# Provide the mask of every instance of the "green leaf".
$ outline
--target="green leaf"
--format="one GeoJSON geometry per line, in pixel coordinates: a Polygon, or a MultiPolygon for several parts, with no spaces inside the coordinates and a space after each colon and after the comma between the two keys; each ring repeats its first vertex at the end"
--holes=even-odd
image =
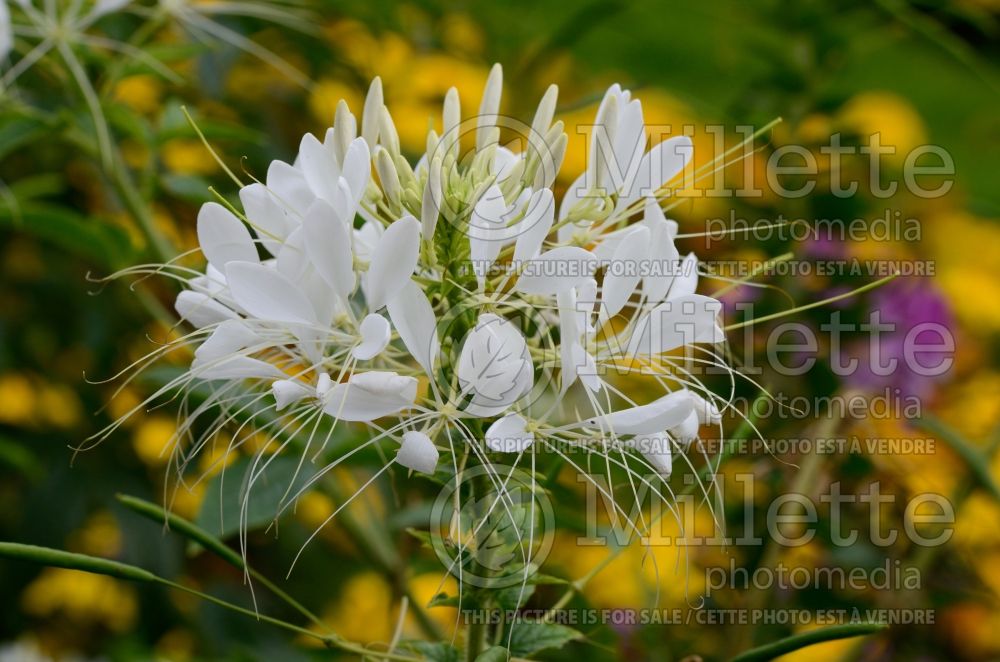
{"type": "Polygon", "coordinates": [[[130,261],[132,253],[131,244],[124,230],[98,218],[85,216],[61,207],[37,203],[20,204],[14,209],[0,205],[0,227],[8,227],[18,231],[25,232],[51,242],[65,249],[70,253],[83,257],[95,263],[111,267],[130,261]]]}
{"type": "Polygon", "coordinates": [[[9,115],[2,118],[0,122],[0,161],[22,146],[30,143],[39,138],[46,136],[51,130],[44,123],[35,119],[20,117],[9,120],[9,115]]]}
{"type": "Polygon", "coordinates": [[[321,620],[305,607],[270,580],[253,568],[248,566],[241,555],[203,529],[183,518],[167,511],[155,504],[132,496],[118,494],[117,500],[132,511],[157,522],[166,523],[171,530],[187,538],[198,546],[215,554],[238,569],[247,571],[254,580],[260,582],[277,596],[315,623],[322,624],[321,620]]]}
{"type": "Polygon", "coordinates": [[[431,608],[441,606],[459,607],[460,601],[459,596],[450,596],[447,594],[442,592],[437,594],[428,602],[427,607],[431,608]]]}
{"type": "Polygon", "coordinates": [[[402,644],[407,648],[419,654],[424,658],[433,662],[457,662],[459,655],[458,651],[452,645],[445,643],[434,643],[423,641],[413,641],[402,644]]]}
{"type": "Polygon", "coordinates": [[[973,476],[984,489],[995,499],[1000,501],[1000,487],[994,479],[991,472],[989,459],[985,454],[965,440],[959,433],[928,413],[925,414],[916,422],[930,432],[942,438],[967,464],[973,476]]]}
{"type": "Polygon", "coordinates": [[[433,542],[430,533],[426,531],[422,531],[411,527],[405,528],[405,532],[420,541],[426,548],[432,548],[433,542]]]}
{"type": "Polygon", "coordinates": [[[209,189],[210,184],[205,178],[197,176],[172,174],[168,173],[162,175],[160,179],[163,188],[172,195],[182,200],[195,204],[201,204],[215,199],[209,189]]]}
{"type": "Polygon", "coordinates": [[[857,623],[831,626],[814,630],[791,636],[781,640],[746,651],[733,658],[731,662],[762,662],[817,643],[866,635],[882,631],[888,628],[887,624],[873,623],[857,623]]]}
{"type": "Polygon", "coordinates": [[[507,662],[510,658],[510,652],[505,648],[501,646],[493,646],[480,654],[475,659],[476,662],[507,662]]]}
{"type": "Polygon", "coordinates": [[[0,542],[0,556],[13,559],[27,561],[47,566],[59,567],[143,582],[155,582],[162,581],[156,575],[142,568],[102,558],[44,547],[16,543],[0,542]]]}
{"type": "Polygon", "coordinates": [[[30,479],[35,479],[43,475],[44,471],[41,463],[29,448],[15,440],[5,437],[0,437],[0,464],[6,464],[30,479]]]}
{"type": "Polygon", "coordinates": [[[517,657],[524,657],[545,649],[560,648],[570,641],[582,638],[582,633],[570,627],[555,623],[529,622],[512,624],[510,640],[510,653],[517,657]]]}
{"type": "Polygon", "coordinates": [[[506,588],[497,591],[494,597],[499,607],[504,610],[515,610],[521,608],[530,598],[534,593],[536,589],[534,584],[528,583],[523,588],[523,594],[521,585],[518,585],[506,588]]]}
{"type": "MultiPolygon", "coordinates": [[[[207,487],[204,501],[195,522],[200,528],[223,539],[239,531],[242,503],[244,499],[244,482],[253,464],[253,458],[243,457],[213,478],[207,487]]],[[[295,483],[288,494],[294,494],[311,476],[305,468],[295,477],[299,462],[298,458],[286,456],[272,458],[267,468],[256,481],[250,494],[245,517],[245,526],[249,531],[271,523],[278,512],[279,503],[294,479],[295,483]]],[[[257,470],[264,466],[262,461],[257,470]]]]}
{"type": "Polygon", "coordinates": [[[245,565],[241,555],[200,527],[150,502],[132,496],[119,494],[115,497],[123,505],[133,511],[151,520],[166,524],[173,531],[195,542],[202,547],[210,551],[239,569],[244,569],[245,565]]]}

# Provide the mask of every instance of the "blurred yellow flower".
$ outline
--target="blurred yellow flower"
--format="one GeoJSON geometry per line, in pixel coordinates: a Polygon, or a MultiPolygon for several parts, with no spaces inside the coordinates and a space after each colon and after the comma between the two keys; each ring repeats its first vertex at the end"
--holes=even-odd
{"type": "Polygon", "coordinates": [[[0,422],[15,425],[23,425],[31,422],[34,414],[38,399],[34,388],[31,382],[26,376],[16,373],[6,373],[0,377],[0,422]]]}
{"type": "Polygon", "coordinates": [[[851,98],[840,110],[837,117],[841,126],[861,136],[864,144],[870,135],[880,133],[880,145],[895,147],[895,153],[884,157],[888,163],[902,164],[909,152],[916,147],[926,142],[926,132],[923,121],[919,114],[905,98],[891,92],[883,91],[870,91],[860,93],[851,98]]]}
{"type": "Polygon", "coordinates": [[[311,490],[302,495],[297,502],[294,511],[297,518],[309,529],[315,529],[322,525],[334,512],[335,504],[327,495],[319,491],[311,490]]]}
{"type": "Polygon", "coordinates": [[[349,640],[362,643],[387,642],[391,639],[396,623],[396,609],[393,603],[392,591],[388,582],[375,572],[363,572],[348,579],[342,588],[337,602],[324,614],[323,619],[334,631],[349,640]]]}
{"type": "MultiPolygon", "coordinates": [[[[440,572],[430,572],[415,576],[409,580],[409,587],[412,598],[418,607],[425,610],[430,618],[439,625],[443,632],[450,633],[458,623],[458,612],[457,608],[445,606],[439,606],[428,608],[427,604],[436,596],[442,592],[450,596],[458,596],[458,583],[452,575],[440,572]]],[[[410,613],[407,624],[409,631],[415,635],[419,633],[415,621],[415,617],[410,613]]]]}
{"type": "Polygon", "coordinates": [[[38,389],[37,398],[38,415],[41,421],[58,428],[67,429],[75,427],[80,421],[82,417],[82,406],[76,392],[68,386],[60,384],[44,384],[38,389]]]}
{"type": "Polygon", "coordinates": [[[166,662],[186,662],[194,658],[197,648],[197,642],[192,632],[178,627],[165,633],[156,644],[157,659],[166,662]]]}
{"type": "MultiPolygon", "coordinates": [[[[974,374],[950,387],[944,397],[944,402],[938,412],[942,419],[964,435],[973,444],[990,437],[1000,425],[1000,373],[990,370],[981,369],[974,374]]],[[[993,470],[1000,481],[1000,468],[993,470]]]]}
{"type": "Polygon", "coordinates": [[[142,462],[151,467],[157,467],[164,466],[169,460],[173,445],[177,442],[174,438],[177,429],[175,419],[164,415],[153,415],[143,420],[137,425],[132,438],[132,445],[136,454],[142,462]]]}
{"type": "MultiPolygon", "coordinates": [[[[855,637],[825,642],[809,646],[788,654],[775,658],[775,662],[813,662],[817,660],[834,660],[847,659],[850,652],[863,638],[855,637]]],[[[821,626],[810,626],[799,628],[795,634],[804,633],[821,626]]]]}
{"type": "Polygon", "coordinates": [[[186,519],[193,520],[197,517],[204,499],[207,481],[201,481],[196,484],[182,485],[172,492],[169,506],[169,510],[186,519]]]}
{"type": "Polygon", "coordinates": [[[442,40],[445,51],[473,55],[477,55],[482,52],[484,44],[484,36],[481,28],[468,14],[458,13],[453,13],[445,16],[442,20],[442,40]]]}
{"type": "Polygon", "coordinates": [[[311,91],[308,102],[310,110],[314,117],[324,128],[332,125],[334,116],[338,102],[343,99],[354,114],[360,115],[363,104],[363,96],[354,87],[335,79],[325,78],[316,82],[311,91]]]}
{"type": "Polygon", "coordinates": [[[200,141],[192,139],[177,139],[168,140],[161,148],[160,157],[167,169],[177,174],[188,175],[210,175],[218,171],[218,165],[205,148],[200,141]]]}
{"type": "Polygon", "coordinates": [[[87,626],[102,625],[115,632],[125,632],[133,625],[137,612],[137,601],[132,587],[110,577],[60,568],[46,568],[25,590],[22,596],[22,605],[25,612],[36,617],[49,617],[59,614],[76,623],[87,626]]]}
{"type": "Polygon", "coordinates": [[[69,550],[80,553],[107,558],[112,558],[118,556],[122,547],[122,534],[116,519],[108,511],[102,511],[93,515],[87,520],[82,528],[72,534],[68,542],[69,550]]]}
{"type": "Polygon", "coordinates": [[[140,113],[151,115],[157,112],[161,107],[161,100],[163,92],[163,84],[158,78],[147,74],[138,74],[122,79],[115,85],[112,95],[114,99],[140,113]]]}
{"type": "MultiPolygon", "coordinates": [[[[112,397],[106,398],[107,406],[107,412],[110,418],[116,420],[121,419],[139,408],[143,400],[133,387],[125,387],[119,391],[112,397]]],[[[129,426],[134,424],[137,419],[132,415],[122,425],[129,426]]]]}

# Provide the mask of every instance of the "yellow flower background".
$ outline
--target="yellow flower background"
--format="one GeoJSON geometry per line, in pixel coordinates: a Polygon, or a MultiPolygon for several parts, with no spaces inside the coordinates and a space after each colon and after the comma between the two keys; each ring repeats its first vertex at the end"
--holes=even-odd
{"type": "MultiPolygon", "coordinates": [[[[134,285],[96,281],[118,268],[194,249],[197,206],[234,188],[185,117],[189,113],[228,167],[261,176],[269,159],[290,159],[301,133],[325,131],[341,98],[358,116],[370,78],[380,75],[404,152],[418,156],[450,86],[458,89],[466,115],[474,112],[492,62],[505,65],[503,112],[528,121],[547,84],[557,82],[569,144],[557,187],[565,188],[586,166],[587,132],[604,88],[618,80],[642,100],[647,124],[692,128],[697,168],[719,155],[707,124],[724,124],[727,148],[740,140],[734,127],[783,120],[725,173],[736,187],[749,173],[764,182],[768,155],[781,145],[802,144],[819,158],[816,195],[790,200],[766,191],[759,199],[689,198],[670,211],[684,232],[697,233],[713,218],[880,218],[888,209],[919,221],[920,239],[846,241],[836,247],[838,259],[933,264],[934,275],[907,281],[944,307],[957,344],[950,373],[922,391],[920,419],[865,417],[827,421],[775,415],[757,422],[764,438],[858,437],[935,439],[934,453],[770,454],[762,448],[728,459],[723,473],[755,476],[756,493],[749,506],[731,480],[719,516],[738,528],[748,506],[759,520],[773,496],[793,490],[817,497],[837,481],[859,492],[876,480],[902,501],[925,492],[940,494],[956,507],[954,534],[945,546],[835,547],[823,533],[799,548],[696,545],[581,545],[585,491],[567,468],[550,490],[559,531],[542,572],[577,585],[564,605],[569,609],[632,610],[923,608],[934,613],[934,623],[893,626],[877,637],[845,639],[802,650],[781,660],[994,659],[1000,655],[1000,189],[1000,12],[996,2],[777,3],[710,1],[695,6],[607,2],[578,6],[558,2],[470,5],[443,2],[265,3],[276,12],[217,18],[225,28],[255,46],[249,51],[171,23],[143,46],[159,64],[152,67],[91,42],[73,44],[94,82],[114,144],[113,169],[104,164],[85,100],[55,55],[45,55],[0,94],[0,537],[133,563],[245,605],[252,604],[241,573],[118,505],[116,492],[136,493],[199,523],[217,522],[219,475],[274,442],[264,437],[227,456],[225,438],[197,460],[207,481],[164,492],[177,410],[140,407],[157,384],[107,379],[177,331],[170,307],[174,284],[153,278],[134,285]],[[955,159],[954,187],[945,195],[926,200],[903,190],[884,200],[862,191],[846,202],[824,194],[832,166],[819,150],[835,132],[854,145],[875,134],[898,151],[883,160],[884,178],[900,180],[906,154],[923,144],[941,145],[955,159]],[[888,558],[922,570],[919,590],[727,590],[704,602],[706,569],[784,564],[808,569],[881,565],[888,558]],[[84,453],[72,450],[102,426],[132,411],[133,415],[103,445],[84,453]]],[[[173,592],[81,572],[0,561],[0,593],[8,598],[0,620],[0,659],[219,660],[329,659],[304,637],[296,639],[173,592]]],[[[398,635],[460,643],[465,635],[456,603],[457,582],[407,528],[426,529],[428,505],[439,485],[402,475],[376,483],[325,528],[284,586],[345,639],[384,647],[398,635]]],[[[742,649],[815,628],[815,624],[717,625],[687,624],[623,626],[583,625],[581,638],[544,654],[546,659],[725,659],[742,649]]],[[[373,474],[373,466],[356,466],[317,484],[273,530],[262,524],[249,535],[250,559],[283,579],[299,543],[373,474]]],[[[765,315],[864,285],[863,277],[813,275],[804,278],[764,277],[756,300],[765,315]]],[[[758,261],[790,250],[801,261],[827,259],[811,242],[737,235],[706,248],[697,237],[681,244],[708,260],[758,261]]],[[[821,369],[816,376],[762,378],[774,392],[823,397],[854,386],[821,369]]],[[[100,32],[123,40],[157,3],[136,3],[124,15],[101,18],[100,32]]],[[[565,583],[538,586],[527,605],[547,608],[565,595],[565,583]]],[[[879,302],[869,292],[840,306],[858,316],[879,302]]],[[[19,33],[3,72],[30,50],[31,35],[19,33]]],[[[717,522],[702,508],[694,530],[711,537],[717,522]]],[[[830,317],[826,308],[796,317],[815,328],[830,317]]],[[[868,173],[857,155],[840,164],[841,173],[868,173]]],[[[755,328],[749,345],[763,352],[768,325],[755,328]]],[[[260,609],[280,612],[282,606],[257,590],[260,609]]],[[[165,370],[182,367],[191,356],[172,355],[165,370]]],[[[888,513],[888,526],[900,526],[900,505],[888,513]]]]}

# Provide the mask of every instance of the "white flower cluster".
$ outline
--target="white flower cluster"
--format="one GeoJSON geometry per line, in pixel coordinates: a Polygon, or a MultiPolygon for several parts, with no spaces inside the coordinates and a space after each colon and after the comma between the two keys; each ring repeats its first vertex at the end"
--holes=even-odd
{"type": "Polygon", "coordinates": [[[198,218],[198,238],[208,265],[202,274],[171,268],[185,284],[175,309],[195,330],[180,341],[196,347],[189,370],[162,388],[160,395],[210,386],[208,398],[189,413],[178,434],[199,433],[195,450],[223,426],[240,420],[232,405],[283,432],[307,431],[307,449],[319,421],[369,423],[374,442],[390,439],[399,444],[395,462],[418,472],[434,472],[443,451],[453,459],[468,451],[485,462],[488,452],[523,454],[549,448],[575,465],[566,446],[624,465],[626,455],[661,477],[669,476],[674,458],[698,437],[701,426],[720,424],[719,401],[683,365],[700,351],[706,364],[722,363],[712,345],[723,341],[719,301],[699,294],[696,256],[681,257],[674,245],[678,224],[665,218],[661,204],[692,157],[692,141],[681,135],[648,148],[641,103],[616,84],[607,91],[594,120],[587,168],[558,201],[552,189],[567,146],[563,123],[555,120],[557,88],[547,90],[530,125],[500,115],[502,72],[495,66],[474,117],[463,119],[456,89],[447,94],[440,123],[428,133],[426,153],[413,164],[404,157],[377,78],[370,87],[359,122],[342,100],[323,139],[305,135],[294,163],[272,162],[263,181],[240,189],[241,209],[221,203],[204,204],[198,218]],[[215,406],[230,408],[211,425],[195,427],[195,419],[215,406]]]}

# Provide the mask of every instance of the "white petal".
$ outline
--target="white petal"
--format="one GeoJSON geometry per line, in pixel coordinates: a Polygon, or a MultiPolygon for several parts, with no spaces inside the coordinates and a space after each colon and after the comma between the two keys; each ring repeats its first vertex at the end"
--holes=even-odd
{"type": "Polygon", "coordinates": [[[391,335],[391,328],[388,320],[378,314],[369,314],[361,322],[359,329],[363,341],[352,350],[352,355],[359,360],[369,360],[381,353],[389,343],[391,335]]]}
{"type": "Polygon", "coordinates": [[[578,335],[591,333],[594,331],[593,320],[593,312],[597,304],[598,300],[597,294],[598,290],[596,279],[590,278],[575,288],[576,297],[575,308],[577,312],[577,324],[578,335]]]}
{"type": "Polygon", "coordinates": [[[564,394],[576,380],[578,375],[578,364],[574,359],[574,348],[582,332],[578,325],[579,321],[579,313],[577,307],[577,294],[575,288],[570,288],[556,294],[559,317],[560,339],[560,354],[561,380],[560,395],[564,394]]]}
{"type": "Polygon", "coordinates": [[[131,0],[97,0],[89,15],[89,19],[95,19],[109,13],[116,12],[131,3],[131,0]]]}
{"type": "Polygon", "coordinates": [[[307,297],[287,278],[273,269],[257,264],[246,262],[233,262],[228,265],[226,271],[228,282],[235,301],[251,315],[259,319],[297,324],[311,324],[316,322],[315,312],[307,297]]]}
{"type": "Polygon", "coordinates": [[[602,264],[613,259],[615,252],[624,238],[636,228],[636,226],[629,226],[624,228],[604,233],[600,236],[599,242],[591,251],[602,264]]]}
{"type": "Polygon", "coordinates": [[[603,382],[598,374],[596,363],[591,355],[578,343],[573,343],[572,350],[573,362],[576,367],[576,371],[582,383],[592,392],[598,392],[603,385],[603,382]]]}
{"type": "Polygon", "coordinates": [[[717,425],[721,420],[722,415],[715,403],[711,402],[692,390],[691,395],[694,401],[697,414],[700,425],[717,425]]]}
{"type": "Polygon", "coordinates": [[[646,435],[655,433],[680,424],[695,408],[687,390],[680,390],[668,394],[651,403],[613,412],[603,416],[594,417],[584,422],[588,427],[595,427],[616,435],[646,435]]]}
{"type": "Polygon", "coordinates": [[[465,392],[473,393],[472,406],[466,408],[467,412],[480,416],[496,415],[513,404],[532,388],[534,375],[533,366],[524,337],[513,323],[492,313],[487,313],[480,316],[475,327],[464,340],[458,363],[459,382],[465,392]]]}
{"type": "Polygon", "coordinates": [[[693,295],[696,291],[698,282],[697,259],[694,253],[689,253],[680,264],[670,286],[668,298],[673,299],[693,295]]]}
{"type": "Polygon", "coordinates": [[[203,205],[199,211],[197,223],[197,234],[202,251],[209,263],[220,270],[224,270],[227,263],[235,261],[250,262],[258,262],[259,258],[251,234],[240,220],[224,207],[217,203],[210,202],[203,205]]]}
{"type": "Polygon", "coordinates": [[[294,283],[298,283],[304,276],[310,264],[306,247],[306,239],[304,226],[300,225],[289,234],[276,257],[275,266],[278,272],[294,283]]]}
{"type": "Polygon", "coordinates": [[[299,165],[311,190],[317,196],[333,204],[340,196],[337,186],[341,175],[339,166],[332,151],[311,134],[305,134],[300,142],[299,159],[299,165]]]}
{"type": "Polygon", "coordinates": [[[687,295],[674,299],[668,299],[654,308],[636,324],[629,343],[628,352],[630,356],[659,354],[685,345],[697,343],[716,343],[724,340],[724,336],[718,326],[717,319],[722,307],[720,301],[701,295],[687,295]]]}
{"type": "Polygon", "coordinates": [[[239,194],[246,218],[257,233],[261,242],[272,255],[277,256],[282,243],[289,233],[289,229],[285,211],[265,186],[259,183],[254,183],[240,189],[239,194]]]}
{"type": "Polygon", "coordinates": [[[597,267],[597,259],[589,252],[582,248],[571,246],[566,246],[553,249],[527,262],[517,281],[516,289],[520,292],[526,294],[552,295],[575,286],[592,277],[597,267]]]}
{"type": "Polygon", "coordinates": [[[334,385],[332,378],[329,374],[330,373],[322,372],[317,375],[317,383],[315,389],[316,393],[319,398],[324,398],[334,385]]]}
{"type": "Polygon", "coordinates": [[[641,278],[640,268],[647,258],[649,253],[650,230],[646,227],[640,226],[634,228],[621,240],[607,269],[602,288],[602,305],[600,311],[601,321],[612,318],[620,312],[634,292],[641,278]]]}
{"type": "Polygon", "coordinates": [[[329,204],[322,200],[317,200],[308,210],[303,220],[304,246],[312,264],[325,282],[345,300],[355,288],[356,280],[351,249],[351,236],[345,219],[341,218],[329,204]]]}
{"type": "Polygon", "coordinates": [[[683,171],[693,154],[693,144],[688,136],[678,136],[661,142],[651,148],[642,158],[637,174],[619,200],[616,209],[624,209],[644,195],[652,195],[666,183],[670,181],[683,171]]]}
{"type": "Polygon", "coordinates": [[[643,222],[651,230],[649,263],[643,278],[643,293],[649,303],[655,304],[660,302],[666,297],[678,269],[679,255],[674,245],[674,237],[678,231],[676,222],[666,220],[661,209],[655,199],[651,198],[647,200],[643,222]]]}
{"type": "Polygon", "coordinates": [[[342,165],[342,175],[348,184],[351,195],[352,208],[356,208],[364,194],[369,183],[371,172],[371,157],[367,144],[363,138],[355,138],[348,147],[342,165]]]}
{"type": "Polygon", "coordinates": [[[420,224],[414,217],[408,215],[393,223],[385,230],[374,251],[367,275],[368,281],[368,306],[370,311],[378,311],[406,285],[415,270],[419,256],[420,224]]]}
{"type": "Polygon", "coordinates": [[[272,382],[271,389],[276,401],[276,411],[280,411],[292,404],[313,395],[313,390],[299,380],[287,379],[283,379],[272,382]]]}
{"type": "Polygon", "coordinates": [[[430,163],[422,199],[421,214],[422,235],[425,240],[429,241],[433,239],[438,219],[441,213],[442,198],[441,177],[441,159],[434,158],[430,163]]]}
{"type": "Polygon", "coordinates": [[[434,362],[438,354],[440,347],[437,331],[437,322],[431,305],[425,294],[417,284],[410,280],[398,294],[388,302],[387,307],[390,318],[400,337],[410,353],[430,376],[434,362]]]}
{"type": "Polygon", "coordinates": [[[175,309],[181,318],[187,321],[198,329],[206,326],[237,318],[237,313],[205,293],[185,290],[178,294],[175,303],[175,309]]]}
{"type": "Polygon", "coordinates": [[[202,361],[212,361],[260,343],[262,339],[242,320],[232,319],[225,321],[218,325],[209,338],[204,341],[195,351],[195,357],[202,361]]]}
{"type": "Polygon", "coordinates": [[[515,413],[511,413],[495,421],[488,429],[485,434],[485,443],[493,451],[508,453],[519,453],[530,447],[534,441],[534,433],[526,430],[527,422],[523,417],[515,413]]]}
{"type": "Polygon", "coordinates": [[[658,473],[664,477],[669,477],[672,471],[672,441],[669,434],[663,432],[640,436],[636,437],[630,444],[638,450],[658,473]]]}
{"type": "Polygon", "coordinates": [[[326,396],[324,410],[328,414],[342,421],[360,421],[367,422],[396,413],[412,406],[416,398],[418,381],[411,377],[400,376],[394,372],[371,371],[364,373],[354,374],[347,382],[335,385],[326,396]]]}
{"type": "Polygon", "coordinates": [[[670,434],[680,443],[686,446],[698,438],[700,424],[697,411],[692,411],[684,420],[682,423],[669,429],[670,434]]]}
{"type": "Polygon", "coordinates": [[[0,59],[4,59],[11,52],[13,45],[13,32],[9,10],[6,1],[0,4],[0,59]]]}
{"type": "Polygon", "coordinates": [[[423,473],[433,474],[439,459],[439,451],[427,435],[418,431],[408,431],[403,434],[402,442],[396,456],[396,462],[409,469],[423,473]]]}
{"type": "Polygon", "coordinates": [[[552,227],[554,219],[554,199],[551,191],[547,189],[541,189],[533,194],[528,203],[524,218],[518,223],[516,231],[517,235],[513,260],[517,263],[531,259],[538,255],[545,239],[548,235],[552,227]]]}
{"type": "Polygon", "coordinates": [[[630,170],[640,163],[645,151],[646,139],[644,122],[641,104],[637,99],[619,104],[618,110],[618,126],[615,133],[614,153],[620,172],[627,175],[630,170]]]}
{"type": "Polygon", "coordinates": [[[470,217],[469,225],[470,259],[480,287],[484,284],[486,275],[498,256],[506,239],[505,216],[508,210],[503,194],[497,185],[492,185],[485,191],[477,202],[470,217]]]}
{"type": "Polygon", "coordinates": [[[214,361],[201,361],[197,359],[192,363],[191,370],[192,375],[202,380],[231,379],[270,379],[281,378],[286,375],[275,366],[264,361],[240,355],[233,355],[223,359],[214,361]]]}
{"type": "Polygon", "coordinates": [[[306,210],[316,197],[310,188],[301,170],[280,160],[270,162],[266,179],[268,190],[273,193],[280,203],[291,211],[301,216],[306,210]]]}

